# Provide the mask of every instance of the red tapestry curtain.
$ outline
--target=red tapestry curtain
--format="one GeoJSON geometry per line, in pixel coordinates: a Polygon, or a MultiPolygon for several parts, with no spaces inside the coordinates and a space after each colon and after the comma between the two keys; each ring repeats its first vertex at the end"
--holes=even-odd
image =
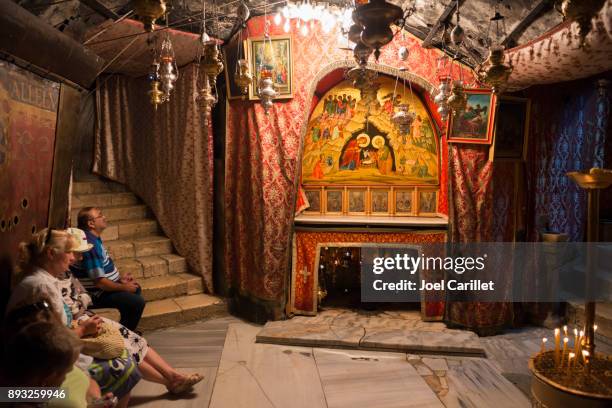
{"type": "MultiPolygon", "coordinates": [[[[450,170],[449,177],[451,185],[451,203],[450,208],[451,242],[455,243],[474,242],[490,242],[494,240],[493,229],[493,163],[488,160],[489,152],[488,146],[463,145],[452,145],[450,151],[450,170]]],[[[455,302],[449,301],[446,306],[446,315],[445,320],[452,325],[472,329],[482,334],[491,334],[512,323],[513,315],[513,307],[512,303],[455,302]]],[[[512,265],[505,265],[506,273],[512,273],[512,265]]],[[[506,234],[502,232],[502,237],[506,234]]]]}
{"type": "MultiPolygon", "coordinates": [[[[225,209],[226,216],[225,259],[227,281],[236,294],[250,299],[273,302],[279,311],[283,309],[287,287],[290,256],[290,243],[296,194],[302,131],[312,104],[312,90],[321,76],[334,69],[352,57],[342,50],[347,45],[336,36],[321,34],[317,25],[308,36],[304,36],[292,25],[292,48],[294,97],[289,100],[277,100],[267,116],[258,102],[228,101],[226,128],[225,209]]],[[[410,35],[396,36],[394,41],[383,48],[379,64],[398,67],[397,51],[402,46],[407,46],[411,54],[405,65],[414,74],[433,86],[437,86],[436,65],[441,53],[434,49],[423,49],[418,40],[410,35]]],[[[445,212],[447,208],[446,163],[442,161],[439,211],[445,212]]],[[[263,36],[263,16],[248,21],[248,35],[254,37],[263,36]]],[[[271,24],[271,35],[286,35],[281,28],[271,24]]],[[[463,75],[469,83],[474,80],[469,72],[464,71],[463,75]]],[[[433,115],[441,129],[442,124],[434,110],[433,115]]],[[[447,148],[444,139],[440,148],[443,153],[447,148]]],[[[431,98],[425,98],[431,111],[431,98]]]]}
{"type": "MultiPolygon", "coordinates": [[[[97,121],[95,148],[94,171],[106,177],[128,185],[154,212],[163,230],[172,241],[179,254],[185,257],[191,270],[202,275],[207,292],[213,293],[212,270],[212,224],[213,150],[211,129],[206,123],[202,108],[195,102],[198,72],[193,64],[182,69],[170,100],[155,111],[148,98],[149,83],[143,79],[134,79],[123,76],[113,76],[100,81],[97,91],[97,121]]],[[[201,85],[204,73],[199,71],[201,85]]]]}

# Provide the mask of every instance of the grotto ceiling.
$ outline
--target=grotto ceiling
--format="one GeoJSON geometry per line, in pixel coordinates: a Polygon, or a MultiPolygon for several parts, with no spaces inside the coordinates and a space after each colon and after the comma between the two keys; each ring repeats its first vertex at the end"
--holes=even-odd
{"type": "MultiPolygon", "coordinates": [[[[136,25],[127,23],[127,19],[119,24],[114,22],[133,10],[132,1],[128,0],[13,0],[18,4],[76,40],[85,44],[108,62],[127,45],[125,39],[113,39],[131,35],[142,29],[136,25]]],[[[460,22],[466,33],[464,44],[459,52],[465,56],[465,62],[472,65],[482,62],[486,56],[485,40],[490,17],[494,14],[494,5],[498,3],[500,13],[504,15],[508,46],[512,47],[524,44],[536,38],[562,22],[562,15],[554,9],[552,0],[460,0],[460,22]]],[[[389,0],[405,9],[414,6],[414,11],[406,21],[405,29],[431,46],[439,48],[448,42],[448,34],[456,23],[456,1],[410,0],[389,0]]],[[[191,40],[201,29],[202,0],[167,0],[169,7],[168,19],[170,26],[176,25],[173,35],[179,43],[175,47],[179,64],[188,62],[194,58],[196,51],[191,40]]],[[[234,0],[206,0],[207,32],[223,40],[229,39],[240,27],[237,11],[238,2],[234,0]]],[[[120,68],[115,64],[111,64],[107,71],[141,76],[146,70],[149,53],[144,39],[130,56],[136,63],[123,64],[120,68]]],[[[264,0],[245,0],[253,16],[264,14],[264,0]]],[[[268,13],[274,12],[284,6],[284,2],[266,1],[268,13]]],[[[345,5],[347,0],[328,0],[328,4],[345,5]]],[[[165,25],[163,20],[157,24],[165,25]]]]}

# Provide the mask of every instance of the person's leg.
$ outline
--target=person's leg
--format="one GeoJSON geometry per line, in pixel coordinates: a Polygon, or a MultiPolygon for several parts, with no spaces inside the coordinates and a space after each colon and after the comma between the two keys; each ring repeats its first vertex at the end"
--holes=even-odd
{"type": "Polygon", "coordinates": [[[171,382],[153,366],[147,362],[145,357],[145,361],[141,361],[138,366],[138,368],[142,376],[145,380],[161,384],[168,386],[171,382]]]}
{"type": "Polygon", "coordinates": [[[169,381],[174,381],[185,376],[178,372],[172,367],[149,345],[144,361],[152,366],[165,378],[169,381]]]}
{"type": "Polygon", "coordinates": [[[127,328],[133,331],[136,329],[142,315],[145,305],[145,301],[141,294],[141,290],[139,287],[136,293],[122,292],[104,292],[94,299],[94,307],[99,308],[115,308],[119,309],[121,317],[120,323],[127,328]]]}

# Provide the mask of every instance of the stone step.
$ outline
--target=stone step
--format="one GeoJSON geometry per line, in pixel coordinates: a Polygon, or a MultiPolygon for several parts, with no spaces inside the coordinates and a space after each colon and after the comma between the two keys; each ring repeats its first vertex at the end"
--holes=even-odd
{"type": "Polygon", "coordinates": [[[149,278],[138,281],[142,288],[142,293],[146,301],[151,301],[188,295],[198,294],[203,292],[202,281],[202,277],[189,274],[178,274],[174,275],[168,275],[149,278]]]}
{"type": "MultiPolygon", "coordinates": [[[[599,339],[608,344],[612,345],[612,303],[597,302],[595,312],[595,324],[598,326],[596,334],[596,341],[599,339]]],[[[584,310],[585,311],[584,303],[578,303],[570,302],[568,305],[568,311],[567,315],[570,324],[576,324],[579,326],[583,326],[585,322],[584,310]]]]}
{"type": "Polygon", "coordinates": [[[158,224],[155,219],[135,219],[133,220],[125,220],[115,221],[109,224],[102,234],[102,238],[105,242],[118,239],[123,239],[154,234],[160,232],[158,224]]]}
{"type": "Polygon", "coordinates": [[[106,207],[102,207],[102,211],[107,221],[111,224],[116,221],[125,220],[130,220],[147,218],[149,216],[149,212],[147,206],[142,204],[138,204],[136,205],[116,206],[106,207]]]}
{"type": "Polygon", "coordinates": [[[105,245],[114,261],[126,258],[142,257],[146,257],[154,255],[162,255],[171,254],[173,251],[172,243],[167,237],[154,235],[128,239],[121,239],[110,241],[105,245]]]}
{"type": "Polygon", "coordinates": [[[156,329],[179,325],[185,323],[210,317],[224,315],[227,309],[223,300],[215,296],[204,294],[191,295],[183,296],[172,299],[166,299],[147,302],[138,329],[142,331],[148,331],[156,329]]]}
{"type": "MultiPolygon", "coordinates": [[[[106,219],[109,224],[123,220],[146,219],[149,217],[149,211],[146,205],[140,204],[134,205],[125,205],[105,207],[99,206],[106,219]]],[[[71,226],[77,226],[77,219],[80,208],[71,209],[71,226]]]]}
{"type": "Polygon", "coordinates": [[[115,264],[121,274],[130,273],[136,278],[150,278],[152,277],[186,273],[188,271],[186,259],[176,254],[166,254],[164,255],[158,255],[134,258],[123,258],[116,261],[115,264]]]}
{"type": "Polygon", "coordinates": [[[133,205],[141,203],[136,195],[130,192],[116,192],[112,193],[84,194],[74,194],[72,197],[72,202],[71,204],[72,210],[78,210],[84,207],[104,207],[126,205],[133,205]]]}
{"type": "Polygon", "coordinates": [[[83,181],[74,181],[72,187],[72,195],[89,194],[107,193],[118,192],[124,192],[128,191],[126,186],[112,181],[102,180],[87,180],[83,181]]]}

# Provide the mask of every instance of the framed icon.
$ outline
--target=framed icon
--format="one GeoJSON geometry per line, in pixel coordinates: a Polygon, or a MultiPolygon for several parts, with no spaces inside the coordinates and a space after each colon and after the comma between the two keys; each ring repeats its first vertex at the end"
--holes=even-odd
{"type": "Polygon", "coordinates": [[[433,190],[418,190],[418,215],[423,216],[428,216],[437,215],[437,191],[433,190]]]}
{"type": "Polygon", "coordinates": [[[306,197],[310,206],[304,211],[307,213],[321,213],[322,209],[321,190],[319,189],[306,189],[305,192],[306,197]]]}
{"type": "Polygon", "coordinates": [[[249,88],[249,99],[254,100],[258,100],[257,89],[262,70],[267,70],[271,71],[274,85],[279,95],[274,99],[288,99],[293,97],[292,75],[293,71],[292,56],[292,43],[291,36],[272,36],[267,39],[263,37],[247,39],[245,43],[245,49],[247,53],[247,58],[251,66],[251,72],[253,75],[253,81],[249,88]]]}
{"type": "Polygon", "coordinates": [[[396,215],[415,215],[414,194],[414,189],[395,189],[395,198],[394,202],[395,212],[396,215]]]}
{"type": "Polygon", "coordinates": [[[367,206],[366,199],[366,189],[354,189],[348,188],[348,214],[356,214],[365,215],[367,206]]]}
{"type": "Polygon", "coordinates": [[[328,214],[341,214],[343,211],[343,190],[333,189],[335,190],[326,190],[325,211],[328,214]]]}
{"type": "Polygon", "coordinates": [[[467,105],[466,109],[456,115],[449,115],[448,128],[448,139],[449,143],[457,143],[492,144],[494,125],[494,120],[496,109],[496,95],[487,89],[464,89],[467,96],[467,105]]]}
{"type": "Polygon", "coordinates": [[[371,205],[370,210],[373,215],[388,215],[390,212],[390,200],[389,198],[390,194],[390,190],[386,189],[380,189],[376,188],[370,190],[371,197],[370,201],[371,205]]]}

